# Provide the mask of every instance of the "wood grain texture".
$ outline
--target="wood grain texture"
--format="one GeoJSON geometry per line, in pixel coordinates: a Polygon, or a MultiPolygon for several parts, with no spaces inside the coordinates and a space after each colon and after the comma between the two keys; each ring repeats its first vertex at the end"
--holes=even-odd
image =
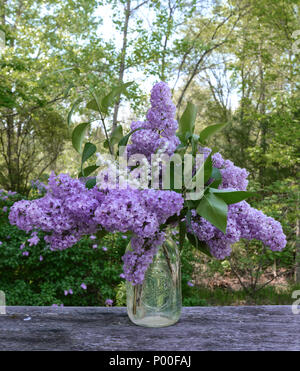
{"type": "Polygon", "coordinates": [[[187,351],[194,350],[235,350],[287,350],[300,351],[300,315],[293,314],[290,306],[242,306],[240,307],[184,307],[180,321],[175,325],[163,328],[147,328],[136,326],[130,322],[127,316],[126,308],[84,307],[66,307],[62,308],[42,307],[7,307],[7,315],[0,315],[0,350],[114,350],[119,351],[126,350],[187,351]],[[23,320],[30,316],[30,320],[23,320]]]}

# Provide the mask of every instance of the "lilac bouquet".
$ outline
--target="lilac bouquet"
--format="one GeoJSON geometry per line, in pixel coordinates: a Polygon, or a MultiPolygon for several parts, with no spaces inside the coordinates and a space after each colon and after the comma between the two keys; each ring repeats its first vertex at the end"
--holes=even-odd
{"type": "MultiPolygon", "coordinates": [[[[51,250],[62,250],[73,246],[85,235],[96,235],[99,240],[107,233],[120,232],[131,236],[131,249],[123,257],[124,277],[134,285],[142,283],[147,269],[162,242],[165,238],[165,229],[169,225],[179,230],[179,240],[181,248],[186,238],[203,253],[221,260],[230,255],[231,245],[242,239],[261,241],[273,251],[280,251],[286,246],[286,239],[280,223],[253,208],[244,200],[253,194],[247,191],[247,171],[236,166],[229,160],[224,160],[219,152],[215,153],[205,146],[206,140],[217,131],[223,129],[224,125],[212,125],[206,128],[197,136],[194,131],[197,108],[189,103],[179,122],[175,118],[176,108],[172,101],[170,90],[166,83],[160,82],[153,86],[151,94],[151,106],[146,115],[146,121],[139,121],[131,123],[131,131],[124,136],[122,126],[116,127],[109,136],[105,122],[105,117],[111,104],[130,84],[125,84],[116,88],[101,100],[92,90],[93,98],[86,106],[99,113],[106,137],[105,145],[112,156],[120,155],[122,147],[127,156],[142,155],[148,160],[155,154],[172,156],[176,154],[183,158],[188,152],[195,158],[198,153],[203,155],[203,163],[192,162],[192,174],[193,180],[201,169],[204,187],[201,196],[196,200],[186,199],[187,191],[184,185],[177,189],[171,180],[168,189],[158,189],[135,186],[129,182],[126,186],[110,187],[107,181],[111,168],[98,177],[91,176],[101,165],[102,154],[98,154],[98,163],[84,168],[84,163],[96,153],[96,146],[90,142],[82,146],[89,123],[80,124],[74,129],[72,137],[73,146],[81,155],[81,169],[77,180],[65,174],[56,175],[51,173],[44,197],[31,201],[23,200],[15,203],[11,209],[9,217],[10,222],[21,229],[32,233],[30,241],[34,244],[38,243],[37,231],[41,230],[45,232],[45,240],[51,250]]],[[[124,169],[131,174],[137,171],[137,166],[130,165],[124,169]]],[[[117,177],[119,181],[124,175],[118,166],[117,177]]],[[[161,173],[162,167],[158,166],[161,173]]]]}

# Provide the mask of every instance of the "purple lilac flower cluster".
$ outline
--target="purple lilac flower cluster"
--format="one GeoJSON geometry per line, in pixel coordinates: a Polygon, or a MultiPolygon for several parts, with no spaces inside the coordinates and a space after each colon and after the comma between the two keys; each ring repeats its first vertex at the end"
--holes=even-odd
{"type": "Polygon", "coordinates": [[[9,217],[11,223],[28,232],[33,231],[29,241],[31,245],[38,243],[37,230],[42,230],[48,233],[44,238],[53,250],[61,250],[73,246],[82,236],[95,233],[103,228],[110,232],[133,232],[140,243],[142,239],[151,238],[157,234],[160,226],[171,216],[179,213],[183,205],[183,198],[179,193],[168,191],[157,191],[150,189],[143,190],[129,189],[114,189],[103,192],[95,188],[88,190],[83,183],[64,174],[57,176],[53,172],[49,179],[47,195],[39,199],[31,201],[23,200],[16,203],[12,206],[9,217]]]}
{"type": "Polygon", "coordinates": [[[34,230],[42,230],[49,233],[44,238],[46,242],[50,244],[52,250],[62,250],[75,244],[83,235],[97,232],[97,225],[93,221],[94,211],[99,205],[101,200],[101,196],[93,190],[88,190],[83,183],[64,174],[56,176],[53,172],[49,178],[48,191],[44,197],[31,201],[23,200],[16,203],[12,206],[9,216],[10,223],[18,226],[19,228],[28,232],[34,230]]]}
{"type": "Polygon", "coordinates": [[[183,199],[181,194],[170,191],[156,191],[152,189],[139,190],[127,188],[128,189],[114,189],[109,191],[106,195],[100,207],[95,210],[94,220],[100,225],[108,231],[113,232],[117,231],[122,232],[133,231],[138,237],[146,238],[154,235],[159,230],[159,226],[164,223],[171,216],[179,213],[183,205],[183,199]]]}
{"type": "Polygon", "coordinates": [[[131,249],[126,252],[122,259],[124,263],[123,269],[126,280],[130,282],[134,285],[143,283],[144,276],[148,267],[152,262],[154,257],[158,250],[158,246],[159,246],[163,243],[165,236],[164,232],[157,232],[153,237],[146,239],[141,238],[136,236],[131,239],[131,249]]]}
{"type": "MultiPolygon", "coordinates": [[[[237,242],[242,238],[249,240],[255,239],[261,241],[273,251],[280,251],[286,246],[286,237],[283,232],[281,224],[272,218],[267,216],[262,212],[251,207],[245,200],[228,206],[228,213],[226,235],[202,217],[197,216],[196,210],[192,210],[193,216],[190,232],[194,232],[200,240],[206,242],[210,249],[211,254],[219,259],[223,259],[231,254],[231,245],[237,242]]],[[[212,156],[213,166],[219,169],[222,175],[222,183],[219,188],[230,190],[246,190],[248,183],[247,177],[249,173],[244,169],[235,166],[230,160],[224,160],[220,154],[217,153],[212,156]]]]}
{"type": "Polygon", "coordinates": [[[246,169],[235,166],[233,162],[229,160],[224,160],[220,153],[215,153],[212,157],[213,166],[219,169],[221,173],[222,177],[222,183],[220,188],[232,188],[236,190],[247,190],[248,182],[247,178],[249,174],[246,169]]]}
{"type": "Polygon", "coordinates": [[[147,122],[133,122],[131,126],[132,130],[143,128],[143,130],[136,131],[132,136],[132,144],[128,146],[127,152],[129,156],[136,153],[143,154],[150,160],[150,156],[160,150],[162,150],[170,155],[172,155],[180,142],[178,138],[175,134],[178,128],[178,124],[175,118],[176,106],[173,104],[172,99],[171,92],[167,84],[163,82],[159,82],[153,86],[151,93],[151,107],[146,114],[147,122]]]}

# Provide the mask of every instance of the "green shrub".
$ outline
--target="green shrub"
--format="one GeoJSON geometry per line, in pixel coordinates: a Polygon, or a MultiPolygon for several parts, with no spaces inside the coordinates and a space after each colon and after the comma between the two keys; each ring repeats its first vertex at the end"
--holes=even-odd
{"type": "MultiPolygon", "coordinates": [[[[25,249],[20,249],[21,244],[27,241],[28,235],[9,223],[8,218],[9,209],[15,201],[22,199],[20,195],[14,195],[5,200],[0,200],[0,250],[0,290],[4,291],[6,295],[7,305],[42,305],[63,304],[69,306],[99,306],[104,305],[107,298],[113,299],[117,305],[126,305],[126,292],[124,282],[120,277],[123,264],[121,258],[124,254],[128,240],[124,239],[121,234],[108,234],[101,242],[96,250],[92,246],[95,242],[87,236],[73,247],[63,251],[49,251],[43,239],[43,233],[39,233],[40,241],[37,246],[29,247],[27,243],[25,249]],[[64,291],[73,289],[73,294],[64,295],[64,291]],[[87,291],[81,288],[82,283],[86,283],[87,291]],[[28,251],[28,256],[23,255],[24,251],[28,251]],[[3,212],[3,207],[8,207],[7,211],[3,212]],[[103,246],[107,247],[107,251],[102,250],[103,246]]],[[[183,295],[190,295],[190,289],[187,285],[187,281],[192,279],[193,268],[191,264],[194,258],[193,248],[188,244],[182,253],[182,267],[183,295]]]]}

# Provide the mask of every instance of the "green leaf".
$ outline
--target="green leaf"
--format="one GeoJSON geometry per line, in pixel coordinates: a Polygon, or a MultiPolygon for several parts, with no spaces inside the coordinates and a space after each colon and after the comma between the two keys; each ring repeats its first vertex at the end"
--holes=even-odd
{"type": "Polygon", "coordinates": [[[93,144],[88,142],[88,143],[85,144],[84,149],[82,155],[82,166],[96,151],[96,146],[93,144]]]}
{"type": "Polygon", "coordinates": [[[209,194],[205,194],[199,203],[196,210],[198,214],[207,220],[216,227],[224,233],[226,233],[227,219],[228,207],[225,201],[212,193],[207,193],[209,194]]]}
{"type": "Polygon", "coordinates": [[[108,113],[108,109],[113,103],[115,98],[119,97],[122,93],[124,93],[129,86],[133,84],[133,82],[128,82],[113,88],[109,94],[104,97],[101,101],[101,106],[103,110],[104,113],[108,113]]]}
{"type": "Polygon", "coordinates": [[[198,140],[195,140],[194,136],[191,137],[192,151],[192,155],[195,156],[197,152],[198,148],[198,140]]]}
{"type": "Polygon", "coordinates": [[[207,127],[203,130],[200,132],[199,136],[199,140],[201,143],[205,143],[206,140],[217,132],[225,127],[228,123],[224,123],[226,124],[221,124],[211,125],[207,127]]]}
{"type": "Polygon", "coordinates": [[[206,159],[204,165],[204,184],[206,184],[211,177],[212,173],[212,157],[211,152],[208,157],[206,159]]]}
{"type": "Polygon", "coordinates": [[[101,104],[101,97],[99,97],[91,86],[90,85],[89,90],[90,92],[93,97],[93,99],[87,103],[86,108],[93,110],[100,113],[105,113],[103,108],[101,104]]]}
{"type": "Polygon", "coordinates": [[[123,137],[119,142],[118,146],[120,147],[123,146],[127,146],[129,140],[131,135],[135,132],[139,130],[143,130],[145,128],[138,128],[136,129],[135,129],[128,134],[123,137]]]}
{"type": "Polygon", "coordinates": [[[83,171],[79,173],[78,178],[85,177],[89,176],[91,174],[100,167],[96,165],[92,165],[87,167],[83,170],[83,171]]]}
{"type": "Polygon", "coordinates": [[[70,111],[69,111],[67,119],[68,127],[70,127],[71,123],[71,119],[74,112],[78,105],[81,103],[82,99],[81,97],[77,99],[72,106],[70,111]]]}
{"type": "Polygon", "coordinates": [[[220,189],[210,188],[210,192],[214,194],[218,197],[220,198],[228,204],[232,204],[237,203],[244,200],[249,197],[257,195],[253,192],[245,191],[228,191],[220,189]]]}
{"type": "Polygon", "coordinates": [[[192,181],[195,181],[200,173],[204,171],[204,175],[203,180],[205,185],[210,178],[212,173],[212,164],[211,153],[197,171],[195,175],[193,176],[192,181]]]}
{"type": "Polygon", "coordinates": [[[210,187],[217,188],[222,182],[222,176],[220,170],[217,168],[213,167],[212,169],[211,178],[215,179],[214,180],[210,185],[210,187]]]}
{"type": "Polygon", "coordinates": [[[94,179],[89,179],[86,183],[86,185],[85,183],[86,188],[91,189],[95,187],[96,183],[96,178],[92,178],[94,179]]]}
{"type": "Polygon", "coordinates": [[[210,257],[212,257],[212,255],[208,246],[204,241],[200,241],[194,234],[188,233],[187,232],[187,237],[191,244],[197,248],[200,251],[206,255],[210,257]]]}
{"type": "Polygon", "coordinates": [[[72,144],[75,149],[78,153],[81,153],[82,148],[82,144],[88,127],[90,123],[81,123],[83,124],[79,124],[73,131],[72,136],[72,144]]]}
{"type": "Polygon", "coordinates": [[[183,144],[187,142],[187,137],[188,137],[193,134],[194,130],[194,126],[196,118],[197,112],[197,107],[193,104],[190,102],[188,102],[187,106],[184,112],[179,121],[179,129],[177,133],[177,135],[183,144]]]}
{"type": "Polygon", "coordinates": [[[99,109],[98,111],[98,106],[96,101],[97,100],[93,99],[86,104],[86,108],[90,109],[91,110],[97,111],[98,113],[99,109]]]}
{"type": "Polygon", "coordinates": [[[110,142],[112,146],[120,142],[123,137],[123,129],[121,125],[117,125],[119,126],[116,126],[111,134],[110,138],[110,142]]]}
{"type": "Polygon", "coordinates": [[[187,149],[187,146],[183,145],[185,144],[180,143],[175,150],[175,153],[177,153],[182,157],[183,157],[187,149]]]}

